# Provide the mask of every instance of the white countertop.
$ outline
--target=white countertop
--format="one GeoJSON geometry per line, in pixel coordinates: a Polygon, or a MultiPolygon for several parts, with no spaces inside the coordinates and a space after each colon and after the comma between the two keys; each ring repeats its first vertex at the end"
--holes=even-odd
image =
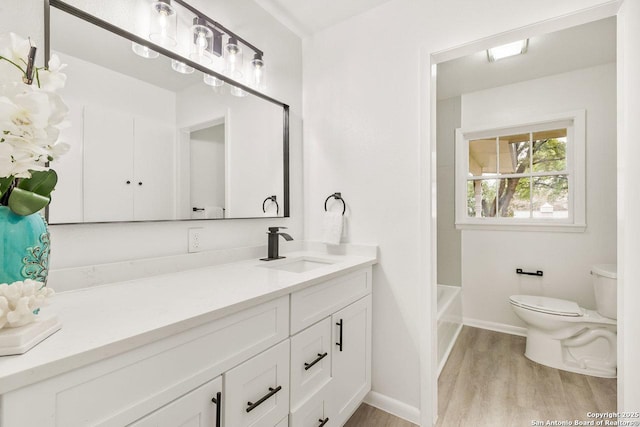
{"type": "Polygon", "coordinates": [[[62,322],[62,329],[22,355],[0,357],[0,394],[64,373],[172,335],[334,277],[376,263],[375,248],[371,254],[334,255],[321,252],[303,251],[287,253],[287,259],[267,262],[254,259],[187,270],[60,293],[54,296],[50,304],[42,309],[43,314],[56,314],[62,322]],[[330,260],[335,262],[300,274],[267,267],[303,256],[330,260]]]}

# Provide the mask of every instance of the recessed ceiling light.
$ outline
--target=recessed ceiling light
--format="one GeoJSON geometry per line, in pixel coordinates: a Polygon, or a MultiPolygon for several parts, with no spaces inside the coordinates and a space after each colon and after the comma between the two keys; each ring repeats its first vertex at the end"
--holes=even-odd
{"type": "Polygon", "coordinates": [[[528,43],[528,39],[518,41],[495,47],[491,48],[487,50],[487,54],[489,62],[493,62],[501,59],[525,53],[527,51],[528,43]]]}

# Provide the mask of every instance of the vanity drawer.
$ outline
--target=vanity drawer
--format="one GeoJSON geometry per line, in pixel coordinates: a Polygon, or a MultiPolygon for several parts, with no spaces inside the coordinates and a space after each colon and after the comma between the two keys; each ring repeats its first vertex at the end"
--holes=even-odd
{"type": "Polygon", "coordinates": [[[224,416],[224,426],[234,427],[267,426],[275,426],[289,413],[289,358],[290,350],[289,339],[274,347],[256,356],[224,374],[225,389],[223,398],[224,416]]]}
{"type": "Polygon", "coordinates": [[[329,382],[317,393],[300,407],[292,411],[290,418],[290,427],[326,427],[337,426],[335,419],[332,403],[331,388],[333,384],[329,382]]]}
{"type": "Polygon", "coordinates": [[[207,381],[288,337],[288,298],[287,296],[253,307],[114,357],[107,358],[100,362],[3,395],[1,426],[30,425],[75,427],[88,425],[121,427],[135,421],[194,389],[207,381]],[[20,402],[29,402],[39,411],[24,411],[20,402]]]}
{"type": "Polygon", "coordinates": [[[371,266],[357,271],[296,292],[291,294],[291,335],[311,325],[371,292],[371,266]]]}
{"type": "Polygon", "coordinates": [[[331,354],[333,346],[331,342],[331,320],[328,316],[326,319],[300,332],[291,338],[291,407],[293,411],[331,380],[331,354]]]}

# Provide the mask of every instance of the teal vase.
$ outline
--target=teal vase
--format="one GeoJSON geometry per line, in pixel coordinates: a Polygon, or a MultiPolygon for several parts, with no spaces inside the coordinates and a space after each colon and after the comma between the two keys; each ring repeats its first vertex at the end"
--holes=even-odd
{"type": "Polygon", "coordinates": [[[29,279],[42,282],[46,285],[48,271],[50,248],[48,227],[46,221],[39,212],[25,216],[16,215],[7,206],[0,206],[0,283],[10,284],[14,282],[29,279]]]}

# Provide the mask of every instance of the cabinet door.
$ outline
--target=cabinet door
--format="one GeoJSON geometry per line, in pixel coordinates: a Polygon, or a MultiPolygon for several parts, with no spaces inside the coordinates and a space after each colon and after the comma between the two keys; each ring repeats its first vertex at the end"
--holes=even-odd
{"type": "Polygon", "coordinates": [[[176,179],[174,159],[175,147],[175,128],[166,124],[144,118],[136,118],[134,125],[135,151],[134,158],[134,177],[133,181],[134,193],[134,220],[163,220],[175,218],[175,185],[176,179]]]}
{"type": "Polygon", "coordinates": [[[371,388],[371,294],[335,313],[332,317],[334,346],[332,355],[333,393],[335,407],[337,411],[336,417],[337,425],[342,425],[354,411],[371,388]]]}
{"type": "Polygon", "coordinates": [[[290,347],[288,339],[283,342],[249,360],[224,374],[225,392],[223,397],[224,417],[223,427],[248,427],[275,426],[289,413],[289,359],[290,347]]]}
{"type": "Polygon", "coordinates": [[[134,148],[133,129],[133,118],[126,114],[93,106],[85,106],[84,113],[84,162],[83,169],[84,185],[83,193],[84,203],[84,222],[121,221],[129,221],[133,219],[133,152],[134,148]]]}
{"type": "Polygon", "coordinates": [[[218,406],[220,399],[222,388],[222,376],[217,378],[205,384],[170,403],[149,415],[131,424],[130,427],[222,427],[220,424],[220,410],[218,406]]]}

